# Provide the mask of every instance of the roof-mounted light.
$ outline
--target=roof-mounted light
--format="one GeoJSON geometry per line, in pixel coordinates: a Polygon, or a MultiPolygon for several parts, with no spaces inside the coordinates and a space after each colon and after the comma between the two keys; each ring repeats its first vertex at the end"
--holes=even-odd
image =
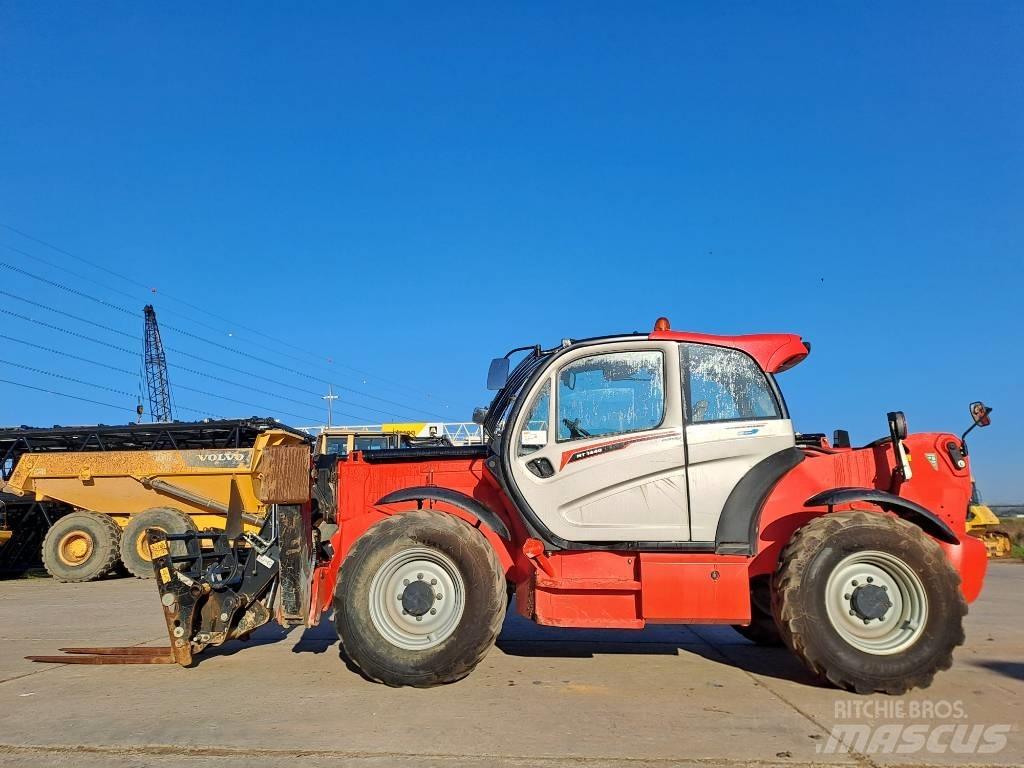
{"type": "Polygon", "coordinates": [[[667,317],[661,316],[656,321],[654,327],[654,331],[667,331],[671,329],[670,322],[667,317]]]}

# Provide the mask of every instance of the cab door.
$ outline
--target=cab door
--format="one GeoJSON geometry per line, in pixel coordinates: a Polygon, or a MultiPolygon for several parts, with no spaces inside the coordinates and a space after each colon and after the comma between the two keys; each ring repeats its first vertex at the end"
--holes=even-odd
{"type": "Polygon", "coordinates": [[[688,459],[687,469],[692,539],[698,542],[714,542],[720,517],[730,495],[737,484],[755,465],[772,455],[795,446],[795,437],[790,419],[770,380],[753,358],[740,350],[698,343],[681,343],[680,348],[680,370],[686,408],[685,430],[688,459]]]}
{"type": "Polygon", "coordinates": [[[645,340],[602,344],[564,354],[526,396],[528,405],[519,414],[510,445],[516,452],[509,463],[516,486],[544,527],[562,539],[581,542],[680,541],[689,539],[685,458],[682,430],[682,407],[677,344],[645,340]]]}

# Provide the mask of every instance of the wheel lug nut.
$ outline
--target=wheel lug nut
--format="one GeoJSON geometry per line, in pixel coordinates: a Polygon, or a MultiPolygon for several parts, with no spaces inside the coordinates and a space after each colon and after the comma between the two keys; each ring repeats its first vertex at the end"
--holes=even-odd
{"type": "Polygon", "coordinates": [[[883,591],[887,591],[887,586],[883,585],[882,584],[881,588],[883,591]]]}
{"type": "Polygon", "coordinates": [[[417,617],[416,615],[416,621],[420,622],[421,620],[422,622],[422,615],[418,615],[417,617]]]}
{"type": "Polygon", "coordinates": [[[844,600],[849,600],[851,599],[851,595],[847,593],[843,595],[844,600]]]}
{"type": "Polygon", "coordinates": [[[856,580],[852,580],[851,584],[855,587],[859,585],[857,584],[860,583],[856,580]]]}
{"type": "MultiPolygon", "coordinates": [[[[849,613],[851,616],[856,615],[856,612],[854,610],[850,610],[849,613]]],[[[403,612],[404,614],[404,611],[403,612]]]]}
{"type": "Polygon", "coordinates": [[[436,609],[432,608],[430,610],[430,614],[432,615],[436,615],[436,609]]]}
{"type": "Polygon", "coordinates": [[[867,583],[873,583],[873,577],[870,577],[870,576],[866,578],[867,583]]]}
{"type": "Polygon", "coordinates": [[[441,599],[442,601],[443,595],[439,593],[439,594],[436,595],[436,598],[439,602],[441,599]]]}
{"type": "Polygon", "coordinates": [[[397,600],[400,601],[402,600],[402,595],[400,594],[396,596],[397,600]]]}
{"type": "Polygon", "coordinates": [[[430,581],[431,586],[432,585],[436,585],[437,583],[437,579],[432,578],[430,581]]]}
{"type": "Polygon", "coordinates": [[[408,615],[406,610],[404,608],[402,611],[402,615],[408,615]]]}
{"type": "Polygon", "coordinates": [[[870,619],[865,618],[863,621],[864,624],[867,625],[870,623],[870,619]]]}
{"type": "Polygon", "coordinates": [[[408,579],[404,579],[403,581],[403,585],[407,586],[411,583],[410,582],[408,579]]]}
{"type": "Polygon", "coordinates": [[[422,573],[418,573],[417,575],[417,579],[420,580],[424,579],[423,578],[423,574],[422,573]]]}

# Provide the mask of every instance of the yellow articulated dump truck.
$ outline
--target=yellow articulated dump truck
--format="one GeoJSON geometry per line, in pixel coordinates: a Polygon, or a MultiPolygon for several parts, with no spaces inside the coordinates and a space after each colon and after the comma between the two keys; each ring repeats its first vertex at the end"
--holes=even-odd
{"type": "Polygon", "coordinates": [[[308,482],[311,456],[310,438],[271,419],[242,420],[39,429],[0,430],[0,468],[9,491],[70,512],[52,521],[42,544],[42,564],[53,577],[64,582],[91,581],[122,566],[138,578],[154,577],[145,532],[152,527],[172,534],[199,530],[257,533],[268,508],[263,499],[271,498],[275,489],[267,487],[282,477],[308,482]]]}

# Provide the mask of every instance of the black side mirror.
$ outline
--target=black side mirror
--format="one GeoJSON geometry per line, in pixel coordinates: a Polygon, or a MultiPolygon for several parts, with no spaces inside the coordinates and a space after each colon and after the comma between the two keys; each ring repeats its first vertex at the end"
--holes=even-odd
{"type": "Polygon", "coordinates": [[[982,401],[977,401],[970,404],[970,412],[975,426],[982,427],[988,427],[991,423],[990,414],[993,409],[984,405],[982,401]]]}
{"type": "Polygon", "coordinates": [[[961,436],[961,453],[964,457],[968,455],[966,440],[966,436],[976,427],[988,427],[991,423],[990,414],[993,409],[984,405],[982,401],[977,401],[970,404],[970,411],[973,423],[961,436]]]}
{"type": "Polygon", "coordinates": [[[903,441],[908,435],[908,428],[905,416],[901,410],[887,413],[887,417],[896,463],[896,471],[901,477],[903,481],[909,481],[912,477],[912,469],[903,441]]]}
{"type": "Polygon", "coordinates": [[[508,378],[510,365],[507,357],[493,359],[490,364],[487,377],[487,390],[496,391],[501,389],[506,385],[508,378]]]}
{"type": "Polygon", "coordinates": [[[484,424],[487,418],[489,412],[489,408],[484,406],[474,408],[472,418],[473,423],[480,425],[484,424]]]}
{"type": "Polygon", "coordinates": [[[907,422],[904,413],[901,411],[887,413],[887,419],[889,423],[890,433],[891,437],[895,440],[901,440],[906,439],[908,432],[907,422]]]}

